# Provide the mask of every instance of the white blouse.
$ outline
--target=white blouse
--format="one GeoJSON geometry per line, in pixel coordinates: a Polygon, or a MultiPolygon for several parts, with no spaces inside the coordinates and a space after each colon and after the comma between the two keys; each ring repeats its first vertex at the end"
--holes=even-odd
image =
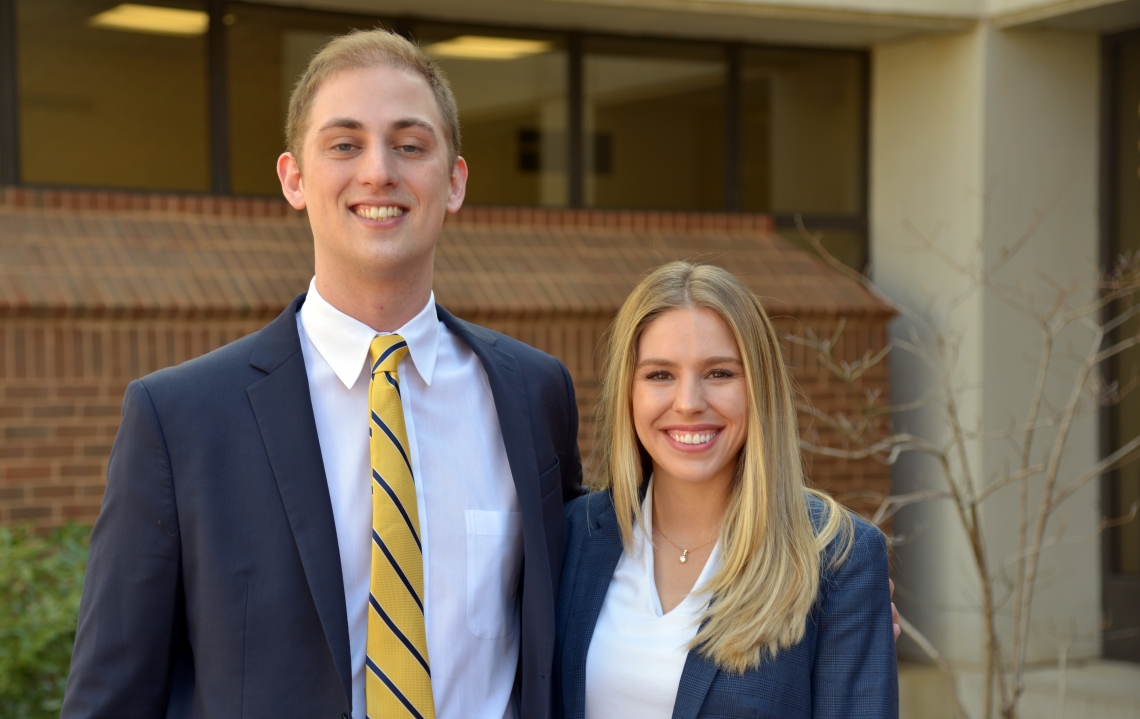
{"type": "MultiPolygon", "coordinates": [[[[613,576],[589,646],[586,669],[585,719],[668,719],[672,716],[679,684],[688,652],[687,646],[697,632],[701,615],[711,597],[701,590],[719,565],[718,549],[715,545],[692,591],[671,612],[663,613],[654,578],[653,544],[635,524],[633,550],[622,554],[613,576]]],[[[652,537],[652,479],[642,507],[652,537]]]]}

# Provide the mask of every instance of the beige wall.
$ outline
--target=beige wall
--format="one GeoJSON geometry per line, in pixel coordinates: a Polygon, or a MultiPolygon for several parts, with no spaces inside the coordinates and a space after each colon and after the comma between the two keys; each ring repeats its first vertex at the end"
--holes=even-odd
{"type": "MultiPolygon", "coordinates": [[[[971,32],[921,38],[876,46],[873,54],[871,172],[871,248],[875,278],[896,300],[946,321],[957,349],[958,369],[952,380],[960,387],[962,420],[982,431],[1002,429],[1024,409],[1031,391],[1036,337],[1033,325],[989,294],[969,294],[953,306],[947,301],[969,285],[957,266],[969,268],[979,261],[989,267],[1035,220],[1040,210],[1056,203],[1016,259],[995,276],[999,281],[1046,289],[1033,273],[1037,270],[1061,284],[1091,280],[1098,254],[1097,192],[1099,43],[1096,35],[1047,31],[998,31],[984,22],[971,32]]],[[[977,610],[978,590],[955,514],[945,505],[928,505],[900,515],[897,527],[909,540],[898,548],[899,604],[951,660],[963,666],[980,663],[982,635],[977,610]]],[[[1066,633],[1089,636],[1071,649],[1069,658],[1097,656],[1100,607],[1099,544],[1085,540],[1051,550],[1046,557],[1036,617],[1066,633]]],[[[1016,493],[999,491],[985,506],[983,522],[993,556],[1005,559],[1015,550],[1016,493]]],[[[899,356],[892,367],[895,401],[914,400],[929,391],[934,374],[916,362],[899,356]]],[[[1073,499],[1065,513],[1070,539],[1093,536],[1097,520],[1097,488],[1094,482],[1073,499]]],[[[973,445],[971,472],[983,481],[1012,459],[1010,450],[997,443],[973,445]]],[[[1097,424],[1089,418],[1078,425],[1071,440],[1071,466],[1085,466],[1096,460],[1097,424]]],[[[896,492],[925,487],[938,471],[929,464],[910,462],[895,467],[896,492]]],[[[907,418],[909,428],[933,436],[946,436],[941,414],[926,409],[907,418]]],[[[1052,661],[1056,650],[1038,634],[1031,648],[1033,661],[1052,661]]],[[[1065,387],[1050,387],[1050,398],[1059,404],[1065,387]]],[[[895,333],[907,336],[906,321],[896,324],[895,333]]],[[[915,650],[903,642],[904,655],[915,650]]]]}

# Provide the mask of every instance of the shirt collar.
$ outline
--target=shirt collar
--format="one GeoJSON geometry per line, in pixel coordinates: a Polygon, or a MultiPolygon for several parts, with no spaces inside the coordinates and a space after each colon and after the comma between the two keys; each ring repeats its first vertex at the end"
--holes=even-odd
{"type": "MultiPolygon", "coordinates": [[[[351,389],[359,378],[366,363],[372,340],[377,334],[384,335],[393,333],[377,332],[370,327],[338,310],[319,294],[314,277],[300,312],[300,320],[310,340],[347,389],[351,389]]],[[[420,312],[395,332],[407,342],[412,363],[423,380],[430,386],[438,352],[440,328],[432,292],[426,305],[420,312]]]]}

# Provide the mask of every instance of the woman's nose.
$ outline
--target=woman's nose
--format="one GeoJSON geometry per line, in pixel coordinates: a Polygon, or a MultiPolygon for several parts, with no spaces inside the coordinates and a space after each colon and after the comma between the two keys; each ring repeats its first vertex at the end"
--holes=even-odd
{"type": "Polygon", "coordinates": [[[677,384],[677,389],[674,399],[674,410],[683,414],[690,414],[702,412],[706,406],[703,385],[699,377],[683,376],[677,384]]]}

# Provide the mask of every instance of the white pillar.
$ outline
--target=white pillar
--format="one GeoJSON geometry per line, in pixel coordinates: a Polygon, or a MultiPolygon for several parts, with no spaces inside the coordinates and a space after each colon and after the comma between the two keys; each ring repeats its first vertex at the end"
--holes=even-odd
{"type": "MultiPolygon", "coordinates": [[[[1091,279],[1099,256],[1097,203],[1099,39],[1093,34],[1037,30],[998,31],[982,21],[971,32],[921,37],[875,46],[873,54],[871,168],[871,253],[874,279],[893,299],[920,311],[934,297],[934,315],[947,318],[957,334],[961,416],[971,430],[998,431],[1026,412],[1036,365],[1036,327],[992,296],[977,293],[949,312],[945,302],[969,284],[954,264],[992,263],[1033,224],[1039,212],[1053,206],[1025,246],[998,276],[1003,282],[1027,281],[1032,288],[1045,287],[1031,272],[1040,271],[1062,285],[1091,279]],[[922,237],[945,257],[922,248],[922,237]]],[[[899,607],[953,663],[965,668],[982,664],[983,634],[973,562],[956,514],[946,502],[919,506],[899,514],[894,528],[907,539],[895,552],[899,607]]],[[[1062,510],[1069,539],[1086,541],[1054,548],[1045,555],[1034,614],[1040,624],[1084,639],[1071,647],[1069,659],[1099,655],[1100,587],[1099,540],[1092,537],[1098,521],[1098,486],[1094,481],[1062,510]]],[[[1000,563],[1016,550],[1017,493],[1001,490],[983,505],[983,524],[993,559],[1000,563]]],[[[897,351],[891,367],[895,402],[915,400],[932,388],[933,374],[897,351]]],[[[1017,458],[1011,448],[994,442],[973,445],[969,470],[982,483],[1017,458]]],[[[1080,422],[1070,439],[1069,467],[1085,467],[1097,460],[1098,435],[1095,415],[1080,422]]],[[[938,470],[931,462],[901,461],[892,474],[896,493],[938,485],[938,470]]],[[[930,409],[910,413],[906,428],[937,440],[947,437],[943,413],[930,409]]],[[[1031,662],[1053,662],[1057,650],[1037,632],[1031,644],[1031,662]]],[[[1064,382],[1050,388],[1050,399],[1060,402],[1064,382]]],[[[894,324],[896,337],[909,334],[906,320],[894,324]]],[[[918,658],[918,650],[903,639],[902,653],[918,658]]]]}

